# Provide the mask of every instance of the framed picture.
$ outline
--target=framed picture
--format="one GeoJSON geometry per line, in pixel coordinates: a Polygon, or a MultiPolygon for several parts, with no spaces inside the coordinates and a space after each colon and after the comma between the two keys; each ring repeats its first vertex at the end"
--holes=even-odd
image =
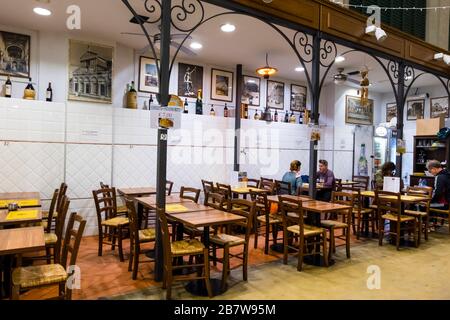
{"type": "Polygon", "coordinates": [[[251,106],[260,106],[260,97],[261,79],[256,77],[246,76],[244,76],[243,79],[244,80],[243,89],[242,102],[251,106]]]}
{"type": "Polygon", "coordinates": [[[445,115],[445,118],[449,118],[450,114],[449,113],[449,97],[440,97],[436,98],[431,98],[430,101],[430,112],[431,118],[436,118],[440,116],[441,115],[445,115]]]}
{"type": "Polygon", "coordinates": [[[302,112],[306,110],[307,92],[307,87],[299,85],[291,84],[291,91],[290,110],[293,111],[302,112]]]}
{"type": "Polygon", "coordinates": [[[73,100],[89,102],[112,103],[113,55],[114,48],[101,45],[73,40],[69,40],[69,82],[68,99],[73,100]]]}
{"type": "Polygon", "coordinates": [[[267,80],[267,99],[266,104],[268,108],[274,109],[278,109],[283,110],[284,108],[284,83],[276,81],[271,80],[267,80]]]}
{"type": "Polygon", "coordinates": [[[159,81],[156,60],[152,58],[148,57],[141,56],[139,66],[139,78],[138,91],[142,92],[151,93],[159,93],[159,81]]]}
{"type": "Polygon", "coordinates": [[[199,89],[203,91],[203,67],[189,64],[179,63],[178,66],[179,67],[178,74],[178,96],[182,97],[193,98],[197,97],[197,94],[199,89]]]}
{"type": "Polygon", "coordinates": [[[367,106],[361,106],[361,98],[354,96],[346,96],[346,123],[350,124],[369,125],[373,125],[373,117],[374,101],[371,99],[368,100],[369,102],[367,106]]]}
{"type": "Polygon", "coordinates": [[[226,71],[212,68],[211,73],[211,99],[220,101],[231,102],[233,101],[233,72],[226,71]]]}
{"type": "Polygon", "coordinates": [[[424,117],[424,108],[425,102],[424,98],[419,100],[411,100],[407,101],[407,120],[409,120],[413,121],[419,119],[423,119],[424,117]]]}
{"type": "Polygon", "coordinates": [[[2,31],[0,31],[0,75],[10,75],[11,77],[30,78],[30,36],[26,35],[2,31]]]}
{"type": "Polygon", "coordinates": [[[397,117],[397,107],[396,103],[387,103],[386,106],[386,122],[388,122],[388,123],[395,117],[397,117]]]}

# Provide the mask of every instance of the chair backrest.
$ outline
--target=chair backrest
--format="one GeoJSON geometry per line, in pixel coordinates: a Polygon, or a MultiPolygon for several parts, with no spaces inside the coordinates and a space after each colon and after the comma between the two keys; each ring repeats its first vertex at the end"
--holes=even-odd
{"type": "Polygon", "coordinates": [[[170,181],[166,181],[166,193],[169,197],[172,193],[172,189],[173,189],[174,182],[170,181]]]}
{"type": "Polygon", "coordinates": [[[332,202],[335,203],[349,206],[354,207],[355,202],[355,198],[357,197],[357,195],[355,196],[355,194],[351,192],[346,192],[342,191],[338,192],[336,191],[332,193],[332,202]]]}
{"type": "Polygon", "coordinates": [[[384,214],[389,213],[398,217],[398,221],[400,224],[401,216],[401,193],[390,192],[386,191],[379,190],[375,190],[375,201],[377,206],[378,212],[379,217],[384,214]]]}
{"type": "Polygon", "coordinates": [[[274,180],[275,179],[266,178],[262,177],[261,176],[260,181],[268,182],[272,182],[273,184],[274,180]]]}
{"type": "Polygon", "coordinates": [[[213,192],[217,191],[214,189],[216,189],[213,182],[211,181],[201,180],[203,189],[205,195],[205,197],[208,192],[213,192]]]}
{"type": "Polygon", "coordinates": [[[260,186],[260,180],[256,179],[249,179],[251,178],[247,179],[247,186],[250,187],[259,188],[260,186]]]}
{"type": "Polygon", "coordinates": [[[357,176],[353,175],[352,177],[352,181],[357,182],[359,183],[357,185],[356,183],[353,187],[362,189],[366,191],[368,190],[369,186],[370,177],[366,176],[357,176]]]}
{"type": "Polygon", "coordinates": [[[100,227],[102,221],[113,218],[117,215],[116,191],[115,188],[107,188],[105,189],[93,190],[93,196],[95,204],[98,221],[100,227]]]}
{"type": "Polygon", "coordinates": [[[263,180],[265,178],[261,178],[260,184],[260,188],[264,190],[267,190],[269,195],[275,195],[276,193],[276,185],[274,181],[273,183],[273,180],[268,181],[270,180],[267,179],[263,180]]]}
{"type": "Polygon", "coordinates": [[[232,196],[232,190],[230,185],[218,183],[216,185],[217,187],[216,192],[223,194],[224,196],[227,200],[231,200],[232,196]]]}
{"type": "Polygon", "coordinates": [[[270,207],[267,194],[265,193],[260,192],[250,191],[251,200],[264,207],[264,213],[270,214],[270,207]]]}
{"type": "Polygon", "coordinates": [[[64,242],[60,264],[66,268],[68,266],[75,266],[78,253],[83,233],[85,228],[86,222],[81,216],[74,212],[70,216],[70,218],[66,229],[66,233],[64,238],[64,242]],[[77,223],[79,227],[75,228],[75,223],[77,223]],[[69,262],[67,261],[70,253],[70,258],[69,262]]]}
{"type": "Polygon", "coordinates": [[[291,193],[291,183],[278,180],[275,180],[276,188],[276,193],[279,195],[290,195],[291,193]]]}
{"type": "Polygon", "coordinates": [[[186,187],[182,186],[180,190],[180,198],[183,199],[190,200],[196,203],[198,203],[199,198],[200,196],[201,190],[199,189],[188,187],[186,187]]]}
{"type": "Polygon", "coordinates": [[[157,211],[157,217],[159,221],[161,233],[161,237],[163,246],[164,258],[164,264],[169,266],[172,262],[172,254],[170,240],[170,236],[167,219],[166,214],[164,209],[158,208],[157,211]]]}
{"type": "Polygon", "coordinates": [[[133,244],[139,244],[139,233],[138,218],[135,205],[133,200],[125,197],[125,201],[128,211],[129,225],[131,246],[133,246],[133,244]]]}
{"type": "Polygon", "coordinates": [[[64,196],[66,195],[67,190],[68,186],[64,182],[62,183],[61,184],[58,192],[58,196],[56,209],[57,213],[60,208],[63,197],[64,196]]]}
{"type": "Polygon", "coordinates": [[[298,187],[297,190],[296,195],[299,196],[309,196],[309,188],[306,188],[302,186],[298,187]]]}
{"type": "Polygon", "coordinates": [[[229,210],[229,200],[227,200],[223,194],[211,192],[207,192],[205,198],[204,205],[218,210],[227,211],[229,210]]]}
{"type": "MultiPolygon", "coordinates": [[[[55,263],[59,263],[60,261],[61,248],[62,240],[67,213],[69,209],[70,203],[70,199],[66,196],[64,196],[62,202],[61,209],[58,213],[55,226],[55,235],[57,236],[57,240],[54,251],[54,255],[55,263]]],[[[50,234],[50,231],[46,232],[50,234]]]]}
{"type": "Polygon", "coordinates": [[[342,191],[343,186],[342,183],[342,179],[335,179],[334,190],[335,191],[339,192],[342,191]]]}
{"type": "Polygon", "coordinates": [[[300,235],[304,235],[304,215],[302,205],[302,201],[285,197],[283,196],[279,196],[279,206],[282,218],[283,224],[284,229],[293,224],[298,224],[300,227],[300,235]],[[293,213],[293,215],[289,215],[289,213],[293,213]]]}
{"type": "Polygon", "coordinates": [[[47,226],[45,232],[49,233],[52,227],[52,224],[53,218],[56,208],[59,196],[58,197],[59,191],[59,189],[55,189],[51,202],[48,213],[47,226]]]}
{"type": "Polygon", "coordinates": [[[229,212],[238,215],[242,216],[246,218],[246,231],[245,235],[246,243],[249,243],[250,234],[252,230],[253,223],[256,210],[256,202],[240,199],[232,199],[230,202],[230,208],[229,212]]]}
{"type": "Polygon", "coordinates": [[[407,189],[407,194],[409,195],[418,196],[422,196],[431,198],[432,196],[433,190],[431,187],[425,186],[409,186],[407,189]]]}

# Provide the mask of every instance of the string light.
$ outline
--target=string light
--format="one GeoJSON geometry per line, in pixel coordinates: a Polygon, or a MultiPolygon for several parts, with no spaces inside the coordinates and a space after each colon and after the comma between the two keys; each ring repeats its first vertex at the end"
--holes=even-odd
{"type": "MultiPolygon", "coordinates": [[[[389,7],[379,6],[380,9],[385,11],[390,10],[406,10],[404,11],[412,10],[416,10],[420,11],[427,10],[435,10],[435,12],[440,9],[450,9],[450,6],[443,6],[423,7],[408,7],[404,8],[400,7],[389,7]]],[[[332,0],[330,1],[341,6],[351,8],[360,8],[365,9],[369,8],[369,6],[359,5],[349,4],[345,4],[341,2],[339,2],[343,0],[332,0]]]]}

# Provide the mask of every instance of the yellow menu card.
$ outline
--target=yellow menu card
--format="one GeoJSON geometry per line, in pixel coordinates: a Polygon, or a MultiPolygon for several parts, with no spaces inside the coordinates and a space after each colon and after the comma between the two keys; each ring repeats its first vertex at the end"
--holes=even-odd
{"type": "Polygon", "coordinates": [[[39,204],[39,200],[37,199],[25,199],[23,200],[0,200],[0,208],[7,208],[10,203],[16,203],[20,206],[18,207],[29,207],[38,206],[39,204]]]}
{"type": "Polygon", "coordinates": [[[186,207],[180,204],[169,204],[167,205],[166,206],[166,212],[183,212],[189,210],[186,207]]]}
{"type": "Polygon", "coordinates": [[[30,220],[37,219],[39,211],[37,210],[28,210],[26,211],[17,211],[11,212],[7,215],[6,220],[6,221],[25,220],[30,220]]]}

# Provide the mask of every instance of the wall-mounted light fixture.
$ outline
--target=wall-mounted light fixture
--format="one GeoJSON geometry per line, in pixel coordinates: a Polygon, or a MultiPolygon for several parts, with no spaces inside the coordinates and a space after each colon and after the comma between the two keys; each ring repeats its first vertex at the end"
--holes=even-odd
{"type": "Polygon", "coordinates": [[[450,55],[449,55],[442,53],[436,53],[434,57],[434,60],[442,60],[448,65],[450,65],[450,55]]]}
{"type": "Polygon", "coordinates": [[[387,38],[387,34],[386,33],[381,27],[381,8],[378,6],[372,5],[367,8],[367,13],[372,15],[367,19],[367,26],[365,30],[365,33],[372,36],[375,36],[378,42],[382,42],[383,41],[387,38]]]}

